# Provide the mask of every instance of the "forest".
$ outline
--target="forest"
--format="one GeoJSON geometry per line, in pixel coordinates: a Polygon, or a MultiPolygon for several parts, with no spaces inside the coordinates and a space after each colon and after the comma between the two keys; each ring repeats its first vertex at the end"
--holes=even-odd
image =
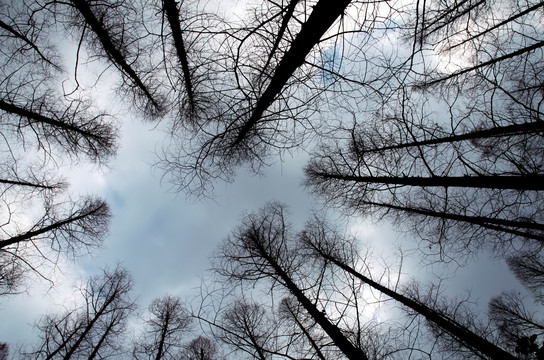
{"type": "Polygon", "coordinates": [[[263,177],[269,167],[296,153],[306,159],[300,184],[318,200],[302,225],[296,222],[287,204],[272,198],[264,205],[246,211],[209,256],[211,266],[190,294],[155,294],[152,303],[141,305],[133,292],[134,278],[121,262],[80,278],[71,299],[57,299],[62,309],[34,319],[34,335],[20,345],[0,339],[0,359],[171,359],[190,360],[251,359],[507,359],[544,360],[544,3],[531,0],[276,0],[232,2],[243,9],[241,16],[226,16],[213,0],[0,0],[0,321],[15,321],[3,309],[4,301],[21,296],[38,282],[57,286],[51,274],[69,264],[100,253],[116,220],[109,199],[99,194],[79,194],[65,171],[89,165],[97,172],[108,171],[120,148],[123,125],[129,117],[165,129],[153,168],[177,201],[204,202],[214,198],[219,187],[237,182],[242,171],[263,177]],[[506,264],[523,289],[499,292],[485,305],[460,290],[456,297],[445,291],[441,279],[417,275],[425,269],[441,269],[444,282],[479,255],[506,264]],[[402,235],[398,251],[382,260],[364,240],[346,230],[346,222],[359,220],[385,225],[402,235]],[[127,114],[105,105],[105,87],[127,114]],[[418,264],[417,272],[402,267],[408,260],[418,264]]]}

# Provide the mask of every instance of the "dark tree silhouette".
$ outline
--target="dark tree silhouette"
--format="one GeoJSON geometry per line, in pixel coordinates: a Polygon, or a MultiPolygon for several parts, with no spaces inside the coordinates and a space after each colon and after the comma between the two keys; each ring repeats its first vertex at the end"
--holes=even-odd
{"type": "Polygon", "coordinates": [[[2,343],[4,342],[0,343],[0,360],[8,360],[9,358],[9,345],[6,343],[2,343]]]}
{"type": "Polygon", "coordinates": [[[358,256],[353,253],[354,247],[347,244],[347,240],[343,238],[326,224],[324,220],[317,217],[306,225],[305,229],[300,235],[301,246],[308,250],[310,256],[319,258],[326,264],[330,262],[344,271],[354,276],[368,286],[393,299],[412,311],[426,318],[428,322],[444,331],[470,350],[482,356],[490,358],[515,359],[515,357],[483,337],[473,332],[467,327],[461,324],[440,310],[432,308],[417,299],[410,298],[375,281],[355,269],[357,265],[352,263],[358,256]]]}
{"type": "Polygon", "coordinates": [[[242,352],[248,354],[252,357],[261,360],[266,360],[270,358],[270,354],[274,349],[274,339],[275,327],[269,325],[273,324],[272,320],[267,314],[264,306],[244,299],[240,299],[233,303],[231,307],[227,309],[223,315],[222,328],[220,337],[221,341],[242,352]]]}
{"type": "Polygon", "coordinates": [[[1,264],[3,275],[10,287],[15,288],[17,280],[21,280],[21,276],[29,269],[41,276],[47,276],[44,272],[46,264],[55,266],[62,255],[72,259],[84,252],[88,252],[100,246],[108,228],[110,217],[109,207],[103,200],[88,197],[78,202],[68,202],[64,204],[46,202],[43,215],[25,230],[14,228],[8,223],[2,226],[2,236],[0,243],[1,264]]]}
{"type": "Polygon", "coordinates": [[[524,237],[527,244],[543,242],[541,209],[543,205],[540,185],[542,158],[539,154],[540,140],[539,122],[500,126],[451,134],[443,127],[416,121],[412,115],[403,114],[368,129],[352,129],[346,132],[346,139],[338,144],[325,144],[315,153],[306,168],[306,184],[317,193],[346,212],[354,211],[380,219],[385,216],[402,226],[408,226],[428,243],[439,245],[438,254],[446,258],[469,253],[484,246],[503,252],[510,247],[513,240],[524,237]],[[447,254],[446,247],[455,250],[453,254],[447,254]]]}
{"type": "Polygon", "coordinates": [[[145,321],[144,333],[141,339],[137,340],[132,355],[136,358],[157,359],[177,359],[182,348],[183,335],[187,332],[192,319],[183,305],[180,299],[172,296],[164,296],[153,301],[149,308],[149,314],[145,321]]]}
{"type": "Polygon", "coordinates": [[[67,14],[73,24],[82,30],[82,38],[86,38],[91,49],[95,51],[97,55],[105,57],[109,61],[121,72],[136,104],[142,103],[141,108],[150,116],[159,116],[164,112],[161,96],[148,79],[145,79],[145,73],[134,64],[140,55],[137,45],[133,44],[138,38],[138,29],[133,29],[134,23],[129,22],[135,10],[130,2],[121,0],[117,1],[108,1],[100,3],[89,2],[85,0],[70,0],[69,5],[74,9],[67,14]]]}
{"type": "Polygon", "coordinates": [[[176,3],[174,0],[163,0],[163,8],[171,30],[175,48],[179,63],[182,68],[183,78],[189,104],[189,113],[195,112],[197,108],[192,80],[192,72],[189,66],[189,62],[186,47],[183,38],[183,34],[180,23],[180,13],[176,3]]]}
{"type": "Polygon", "coordinates": [[[326,356],[324,352],[324,345],[321,344],[322,336],[318,335],[314,330],[315,326],[315,321],[313,324],[308,322],[304,317],[300,304],[297,303],[295,299],[287,297],[281,300],[279,312],[289,321],[293,321],[296,325],[296,326],[302,333],[305,339],[302,341],[308,341],[311,346],[310,354],[317,357],[318,359],[325,360],[326,356]]]}
{"type": "Polygon", "coordinates": [[[91,359],[97,358],[102,359],[111,358],[119,355],[122,351],[120,339],[125,329],[127,318],[136,306],[129,297],[132,286],[132,282],[128,273],[120,267],[112,271],[106,269],[101,276],[91,277],[80,290],[83,301],[79,308],[59,314],[45,316],[36,324],[41,333],[41,343],[29,355],[45,359],[55,359],[61,357],[65,359],[87,357],[91,359]]]}
{"type": "Polygon", "coordinates": [[[35,12],[33,1],[8,9],[4,6],[0,8],[0,18],[5,18],[0,27],[0,37],[4,43],[0,56],[4,62],[0,75],[0,116],[2,120],[0,130],[12,148],[34,145],[49,154],[52,147],[70,155],[83,156],[95,162],[103,162],[116,152],[116,129],[110,118],[105,113],[97,113],[92,107],[89,101],[79,98],[74,94],[68,97],[57,90],[57,78],[63,76],[56,64],[58,55],[48,43],[49,30],[52,26],[53,18],[43,12],[35,12]],[[43,42],[45,50],[39,50],[43,42]]]}
{"type": "Polygon", "coordinates": [[[317,111],[311,106],[323,91],[317,81],[302,82],[295,79],[299,77],[315,78],[316,70],[306,65],[307,61],[313,62],[314,53],[318,51],[325,33],[338,22],[350,2],[318,1],[310,6],[299,1],[292,1],[284,5],[270,2],[255,10],[255,20],[240,28],[230,27],[217,35],[218,40],[228,34],[221,44],[221,56],[216,62],[217,72],[212,82],[214,89],[208,97],[209,108],[196,131],[184,136],[174,133],[175,140],[166,152],[158,166],[168,174],[177,189],[191,191],[198,195],[204,194],[216,179],[231,181],[236,169],[243,164],[249,164],[257,173],[272,151],[297,147],[304,143],[313,126],[307,123],[309,115],[317,111]],[[311,90],[308,94],[297,94],[297,88],[307,88],[311,90]],[[188,142],[190,147],[182,145],[188,142]]]}
{"type": "Polygon", "coordinates": [[[218,351],[216,343],[212,340],[206,337],[202,336],[198,336],[185,345],[183,354],[182,358],[189,360],[214,360],[219,359],[218,355],[218,351]]]}
{"type": "Polygon", "coordinates": [[[100,245],[109,221],[109,208],[102,200],[86,196],[75,202],[64,194],[68,184],[56,174],[61,164],[73,164],[79,161],[89,161],[100,166],[106,163],[115,153],[117,145],[117,128],[112,118],[102,112],[96,111],[89,100],[85,99],[78,93],[66,94],[59,90],[65,75],[60,64],[60,57],[51,43],[56,17],[35,1],[0,4],[0,38],[3,43],[0,56],[3,65],[0,70],[0,193],[2,197],[2,210],[0,250],[3,284],[14,291],[24,278],[25,270],[29,268],[43,276],[45,262],[57,264],[59,256],[73,256],[100,245]],[[37,219],[30,215],[41,211],[37,219]]]}
{"type": "Polygon", "coordinates": [[[507,262],[510,268],[516,276],[527,288],[531,290],[536,300],[544,304],[544,260],[541,253],[537,250],[530,252],[522,252],[508,258],[507,262]]]}
{"type": "Polygon", "coordinates": [[[271,204],[258,213],[248,215],[244,223],[228,237],[221,248],[220,255],[222,266],[218,269],[219,273],[231,279],[236,279],[248,282],[257,281],[261,279],[268,279],[280,285],[295,297],[305,310],[329,337],[338,349],[349,359],[363,359],[368,358],[362,349],[356,347],[345,335],[340,328],[327,317],[326,311],[318,309],[315,302],[309,299],[302,288],[296,284],[293,277],[300,261],[290,246],[291,236],[288,225],[284,222],[282,206],[271,204]]]}
{"type": "Polygon", "coordinates": [[[537,352],[538,346],[534,351],[522,350],[524,339],[528,339],[534,336],[532,343],[534,343],[538,336],[541,340],[544,335],[544,321],[535,314],[535,312],[525,305],[526,299],[513,291],[508,292],[504,292],[500,295],[492,299],[489,304],[489,315],[495,325],[498,328],[501,340],[509,347],[517,353],[526,355],[530,352],[537,352]]]}

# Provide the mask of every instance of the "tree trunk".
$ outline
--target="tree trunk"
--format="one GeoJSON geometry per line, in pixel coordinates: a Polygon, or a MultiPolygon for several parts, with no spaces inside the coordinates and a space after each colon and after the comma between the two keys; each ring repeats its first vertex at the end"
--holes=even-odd
{"type": "Polygon", "coordinates": [[[76,133],[87,139],[95,139],[98,143],[102,142],[101,138],[93,133],[75,125],[59,120],[48,117],[36,112],[23,108],[11,103],[6,102],[0,99],[0,109],[5,111],[19,116],[25,118],[29,119],[29,122],[35,122],[49,125],[58,129],[62,131],[66,131],[76,133]]]}
{"type": "Polygon", "coordinates": [[[286,304],[286,307],[296,323],[309,341],[315,351],[318,358],[322,360],[326,360],[318,345],[317,344],[303,324],[299,321],[296,315],[290,307],[290,306],[286,304]]]}
{"type": "Polygon", "coordinates": [[[544,46],[544,41],[539,41],[529,46],[525,47],[504,55],[464,69],[454,72],[451,74],[438,79],[433,80],[419,85],[420,87],[424,87],[434,85],[441,82],[454,78],[466,73],[479,69],[483,67],[495,64],[504,60],[518,56],[531,51],[535,50],[544,46]]]}
{"type": "Polygon", "coordinates": [[[544,121],[538,121],[536,122],[524,123],[486,129],[472,131],[462,134],[442,137],[393,145],[367,149],[364,148],[359,151],[358,147],[356,151],[363,154],[370,153],[376,153],[389,150],[393,150],[419,146],[433,145],[445,143],[451,143],[468,140],[473,140],[477,139],[498,137],[519,135],[527,133],[536,133],[544,131],[544,121]]]}
{"type": "Polygon", "coordinates": [[[155,360],[159,360],[162,358],[163,354],[164,343],[166,338],[166,334],[168,330],[169,322],[169,314],[167,311],[165,322],[162,329],[159,345],[155,359],[155,360]]]}
{"type": "Polygon", "coordinates": [[[436,311],[416,301],[406,297],[372,280],[361,274],[349,266],[341,262],[334,257],[324,253],[321,249],[313,248],[325,259],[330,261],[345,271],[356,277],[366,284],[422,315],[429,321],[437,325],[462,343],[493,359],[515,360],[516,358],[509,353],[476,334],[447,316],[436,311]]]}
{"type": "Polygon", "coordinates": [[[56,190],[63,187],[61,184],[52,185],[48,185],[37,183],[29,182],[31,181],[18,180],[0,179],[0,184],[2,184],[20,186],[30,187],[38,189],[49,190],[56,190]]]}
{"type": "Polygon", "coordinates": [[[321,171],[314,171],[308,168],[307,172],[310,177],[320,178],[324,181],[331,180],[347,181],[361,183],[426,187],[451,187],[474,188],[506,189],[519,190],[530,190],[539,191],[544,190],[544,175],[522,175],[516,176],[512,175],[484,176],[471,176],[445,177],[441,176],[425,177],[419,177],[377,176],[363,176],[339,174],[334,174],[321,171]]]}
{"type": "Polygon", "coordinates": [[[143,93],[147,99],[151,102],[156,111],[160,112],[160,106],[143,82],[133,69],[127,62],[124,56],[114,44],[107,30],[102,25],[100,21],[96,17],[86,0],[70,0],[73,5],[81,14],[85,20],[87,25],[91,28],[98,38],[111,61],[125,73],[143,93]]]}
{"type": "Polygon", "coordinates": [[[5,240],[0,240],[0,249],[1,249],[7,246],[29,240],[36,236],[42,235],[48,232],[53,231],[60,228],[65,225],[73,223],[80,220],[94,215],[102,210],[107,206],[105,202],[100,202],[99,205],[94,207],[90,209],[86,209],[86,211],[76,216],[72,216],[63,220],[54,223],[43,227],[37,230],[32,230],[5,240]]]}
{"type": "Polygon", "coordinates": [[[258,240],[259,239],[254,239],[254,245],[259,249],[261,257],[270,264],[279,278],[283,281],[284,285],[297,299],[310,315],[321,327],[327,334],[338,348],[345,354],[348,359],[353,360],[367,360],[368,358],[361,349],[355,347],[344,335],[339,328],[328,320],[324,313],[318,310],[314,303],[312,303],[291,279],[290,277],[272,257],[267,252],[262,246],[258,240]]]}
{"type": "Polygon", "coordinates": [[[315,6],[307,21],[303,24],[301,29],[294,40],[291,46],[278,65],[268,86],[257,101],[250,117],[243,125],[240,129],[237,138],[232,145],[237,145],[243,140],[258,121],[266,110],[273,102],[295,70],[303,64],[306,57],[311,50],[319,41],[332,24],[341,16],[346,8],[349,4],[351,0],[320,0],[315,6]]]}
{"type": "Polygon", "coordinates": [[[178,58],[181,65],[184,78],[185,88],[188,98],[191,111],[192,112],[196,111],[196,107],[192,82],[191,75],[189,67],[187,54],[184,43],[180,23],[180,17],[178,8],[175,0],[163,0],[163,7],[166,13],[168,22],[169,22],[178,58]]]}
{"type": "Polygon", "coordinates": [[[544,242],[544,235],[534,234],[534,233],[517,230],[511,228],[539,230],[544,230],[544,224],[525,221],[517,221],[505,219],[484,217],[485,216],[472,216],[450,213],[417,208],[407,207],[383,203],[367,202],[363,204],[380,207],[401,211],[408,213],[416,214],[468,223],[481,226],[493,230],[509,233],[515,235],[533,239],[544,242]]]}

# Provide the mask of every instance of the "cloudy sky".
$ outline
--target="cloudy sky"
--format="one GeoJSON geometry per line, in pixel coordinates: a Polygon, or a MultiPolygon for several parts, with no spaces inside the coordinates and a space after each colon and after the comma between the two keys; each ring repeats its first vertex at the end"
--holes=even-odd
{"type": "MultiPolygon", "coordinates": [[[[99,169],[82,165],[68,172],[73,192],[97,194],[107,199],[112,209],[113,215],[110,232],[103,249],[96,252],[92,258],[83,257],[75,263],[66,262],[55,275],[57,283],[53,289],[35,278],[28,293],[0,299],[0,340],[15,344],[29,342],[34,338],[32,324],[38,316],[69,303],[72,294],[72,285],[81,277],[96,273],[101,267],[121,264],[131,272],[134,278],[134,293],[142,311],[154,298],[166,293],[190,296],[209,266],[209,258],[215,247],[240,221],[245,212],[257,210],[268,201],[275,200],[289,205],[292,223],[301,225],[313,210],[318,210],[319,204],[302,185],[302,174],[306,159],[303,154],[288,156],[265,170],[264,176],[251,175],[242,168],[233,184],[216,184],[216,198],[201,201],[187,200],[184,194],[176,194],[168,191],[168,184],[161,184],[161,173],[150,166],[155,160],[154,152],[161,147],[165,135],[153,124],[146,123],[132,115],[120,116],[121,125],[121,145],[117,157],[111,161],[109,168],[99,169]]],[[[503,262],[490,259],[483,254],[458,271],[446,283],[449,293],[461,295],[470,289],[474,298],[484,307],[491,296],[498,295],[502,289],[519,286],[503,262]]],[[[408,237],[394,233],[387,224],[372,224],[356,219],[351,222],[348,230],[384,256],[391,255],[397,241],[409,241],[408,237]]],[[[420,273],[416,258],[406,260],[405,272],[408,277],[429,277],[432,269],[426,267],[424,275],[420,273]]],[[[240,14],[241,2],[233,1],[225,5],[232,14],[240,14]]],[[[111,93],[105,97],[113,98],[111,93]]]]}
{"type": "MultiPolygon", "coordinates": [[[[303,155],[285,158],[284,163],[277,163],[265,170],[265,176],[250,175],[242,169],[233,184],[216,184],[217,198],[199,201],[185,199],[185,195],[169,192],[167,184],[161,185],[161,173],[152,171],[155,149],[161,145],[163,134],[151,125],[134,118],[125,118],[122,127],[122,144],[117,157],[113,160],[109,169],[74,169],[71,173],[72,191],[99,194],[107,199],[112,209],[113,215],[110,232],[103,249],[96,252],[92,258],[84,257],[75,263],[68,262],[60,266],[63,273],[57,272],[57,285],[51,289],[38,279],[33,283],[28,294],[5,298],[0,303],[0,340],[14,344],[31,342],[34,337],[32,324],[38,317],[63,305],[69,306],[73,293],[72,287],[81,277],[97,273],[101,267],[121,264],[131,272],[134,278],[134,293],[141,310],[145,310],[152,299],[167,293],[191,297],[209,265],[209,258],[215,247],[240,221],[245,212],[257,210],[268,201],[275,200],[289,205],[291,215],[289,220],[301,226],[313,210],[319,210],[320,204],[301,184],[303,167],[306,160],[303,155]]],[[[516,282],[503,262],[482,257],[474,259],[471,266],[459,269],[452,278],[447,281],[450,294],[464,295],[468,289],[484,307],[490,297],[499,294],[501,289],[508,288],[516,282]]],[[[392,231],[387,224],[374,224],[360,220],[353,220],[348,230],[374,249],[376,254],[390,259],[394,259],[395,243],[409,239],[392,231]]],[[[404,269],[407,277],[420,277],[430,275],[419,273],[413,259],[407,259],[404,269]]]]}

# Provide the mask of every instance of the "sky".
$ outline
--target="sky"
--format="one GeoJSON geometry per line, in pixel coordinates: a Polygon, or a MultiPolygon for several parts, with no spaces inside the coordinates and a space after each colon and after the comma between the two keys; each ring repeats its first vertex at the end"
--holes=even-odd
{"type": "MultiPolygon", "coordinates": [[[[161,183],[161,173],[151,166],[155,161],[155,150],[160,148],[165,137],[160,125],[147,123],[130,113],[120,116],[121,132],[121,143],[117,156],[110,162],[109,167],[99,168],[84,164],[66,171],[73,193],[94,194],[104,197],[111,206],[113,216],[109,233],[103,248],[89,257],[83,257],[75,262],[64,262],[55,274],[56,284],[53,288],[36,279],[32,280],[29,292],[16,296],[0,298],[0,340],[14,344],[30,344],[35,337],[32,326],[41,314],[59,309],[59,304],[68,306],[74,297],[73,286],[82,277],[95,274],[104,266],[114,267],[118,263],[125,267],[134,277],[133,296],[138,299],[139,311],[143,311],[153,299],[164,294],[191,296],[210,265],[209,259],[218,243],[240,222],[245,212],[256,211],[269,201],[279,201],[288,205],[290,210],[290,221],[299,226],[321,205],[302,185],[303,173],[306,157],[302,154],[288,155],[265,170],[263,176],[253,175],[241,168],[233,184],[216,183],[216,198],[200,200],[188,199],[184,195],[170,192],[167,184],[161,183]]],[[[456,271],[446,282],[448,293],[461,296],[470,290],[473,297],[485,307],[490,297],[498,295],[502,289],[521,288],[502,261],[492,259],[483,254],[456,271]]],[[[385,257],[391,256],[397,242],[410,241],[409,235],[400,235],[391,230],[388,224],[375,224],[359,219],[353,219],[348,230],[385,257]]],[[[417,257],[406,261],[406,279],[412,276],[432,278],[432,268],[419,269],[417,257]]],[[[242,16],[242,2],[234,0],[222,3],[228,16],[242,16]]],[[[114,98],[110,92],[105,98],[114,98]]]]}
{"type": "MultiPolygon", "coordinates": [[[[139,311],[143,312],[153,299],[165,294],[173,294],[188,297],[192,296],[209,266],[209,259],[218,243],[228,235],[241,220],[244,213],[255,211],[269,201],[279,201],[289,206],[290,221],[300,228],[314,210],[318,210],[321,205],[301,184],[306,158],[302,155],[285,158],[283,163],[277,163],[266,169],[264,176],[253,175],[242,169],[232,184],[216,184],[217,197],[198,201],[169,191],[167,184],[161,184],[160,172],[153,171],[151,165],[155,158],[155,150],[163,141],[163,134],[152,125],[135,118],[123,119],[121,146],[109,169],[97,169],[90,166],[86,169],[77,168],[70,171],[71,191],[101,195],[109,202],[113,215],[109,234],[102,248],[90,257],[83,257],[74,263],[67,261],[56,273],[58,283],[52,288],[35,278],[28,293],[0,299],[0,340],[16,344],[30,344],[35,337],[32,325],[41,315],[70,305],[74,298],[73,286],[83,277],[98,273],[105,266],[113,267],[118,263],[125,267],[134,277],[134,297],[139,305],[139,311]]],[[[475,259],[467,266],[458,270],[452,278],[446,281],[448,293],[461,296],[470,290],[473,297],[485,306],[490,297],[500,294],[501,288],[510,288],[516,281],[503,262],[481,257],[475,259]]],[[[374,250],[376,257],[394,260],[394,253],[397,242],[410,240],[395,232],[386,224],[382,225],[354,218],[348,231],[374,250]]],[[[413,259],[407,258],[404,267],[406,279],[413,277],[431,277],[430,268],[426,268],[422,274],[413,259]]]]}

